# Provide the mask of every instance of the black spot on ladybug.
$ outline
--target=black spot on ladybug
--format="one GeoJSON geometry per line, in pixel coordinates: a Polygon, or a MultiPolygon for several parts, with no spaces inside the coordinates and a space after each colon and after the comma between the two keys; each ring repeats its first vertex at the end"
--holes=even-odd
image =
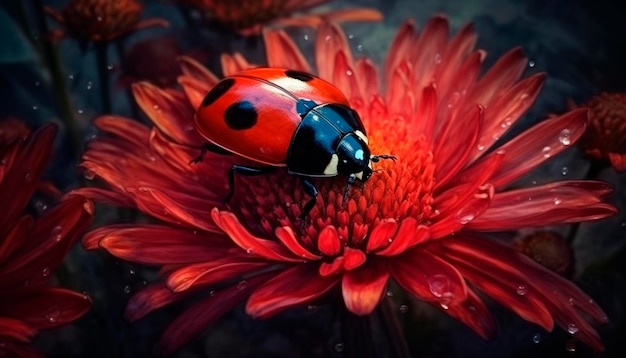
{"type": "Polygon", "coordinates": [[[257,112],[255,108],[251,102],[247,101],[240,101],[232,104],[226,109],[224,119],[227,125],[232,129],[237,130],[241,130],[248,129],[252,127],[256,124],[258,116],[257,112]]]}
{"type": "Polygon", "coordinates": [[[221,81],[211,89],[205,97],[202,102],[202,106],[204,107],[208,106],[212,104],[233,86],[235,82],[235,80],[231,78],[228,78],[221,81]]]}
{"type": "Polygon", "coordinates": [[[307,99],[299,99],[296,104],[296,110],[298,114],[302,117],[306,115],[310,110],[317,106],[317,105],[314,101],[307,99]]]}
{"type": "Polygon", "coordinates": [[[305,82],[306,82],[310,81],[314,79],[314,76],[305,72],[298,71],[292,70],[287,70],[285,73],[286,76],[305,82]]]}

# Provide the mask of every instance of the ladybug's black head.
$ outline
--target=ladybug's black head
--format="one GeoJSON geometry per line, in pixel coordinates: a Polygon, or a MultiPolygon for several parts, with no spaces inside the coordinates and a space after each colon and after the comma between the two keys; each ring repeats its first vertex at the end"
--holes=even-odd
{"type": "Polygon", "coordinates": [[[336,152],[338,159],[337,166],[337,170],[340,175],[351,176],[358,180],[365,181],[372,175],[371,154],[364,135],[361,132],[357,131],[345,135],[340,141],[337,147],[336,152]]]}

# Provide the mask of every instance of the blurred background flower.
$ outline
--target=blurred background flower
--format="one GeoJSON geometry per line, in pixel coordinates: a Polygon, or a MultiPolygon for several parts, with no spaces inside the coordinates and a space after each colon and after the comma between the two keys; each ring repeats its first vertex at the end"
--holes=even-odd
{"type": "Polygon", "coordinates": [[[382,14],[378,10],[371,8],[349,8],[341,10],[334,10],[309,14],[298,14],[332,1],[330,0],[247,0],[234,2],[229,0],[177,0],[182,5],[197,10],[203,18],[237,32],[241,35],[246,36],[259,35],[264,26],[317,26],[323,21],[382,21],[382,14]]]}
{"type": "Polygon", "coordinates": [[[109,41],[136,31],[153,26],[168,26],[168,22],[162,19],[154,18],[146,20],[141,20],[142,5],[136,0],[119,0],[115,1],[101,0],[69,0],[67,6],[60,12],[50,6],[45,8],[47,14],[53,19],[65,27],[65,29],[53,31],[51,36],[57,39],[68,36],[74,37],[80,40],[95,42],[109,41]]]}
{"type": "MultiPolygon", "coordinates": [[[[315,44],[316,73],[340,87],[364,121],[373,153],[390,153],[398,157],[397,163],[376,163],[377,172],[361,190],[352,190],[345,206],[341,205],[345,178],[313,180],[321,195],[303,226],[297,221],[306,197],[297,179],[283,170],[262,177],[238,178],[234,198],[227,206],[221,202],[228,191],[227,171],[237,158],[210,154],[198,165],[188,165],[203,143],[192,126],[193,113],[218,78],[193,60],[182,59],[183,76],[179,80],[185,93],[160,89],[145,82],[133,87],[139,105],[156,126],[151,128],[121,117],[99,117],[94,124],[107,135],[89,143],[82,165],[90,176],[103,180],[110,189],[84,188],[79,192],[98,201],[137,208],[160,222],[146,225],[121,224],[105,226],[89,233],[83,243],[89,249],[103,248],[121,259],[160,267],[163,280],[137,293],[127,306],[126,317],[133,321],[158,308],[194,294],[207,293],[170,324],[160,343],[166,354],[174,351],[245,299],[247,314],[264,319],[293,306],[314,304],[328,294],[342,300],[350,314],[361,316],[374,312],[384,298],[391,279],[415,298],[429,303],[467,325],[484,338],[493,337],[496,325],[479,292],[550,332],[556,324],[598,351],[603,351],[602,341],[590,322],[606,322],[606,316],[590,298],[570,282],[489,236],[489,232],[601,219],[617,212],[605,201],[612,188],[603,182],[577,180],[557,181],[526,188],[510,188],[511,183],[574,144],[586,130],[587,110],[575,110],[542,122],[500,146],[496,144],[533,104],[546,75],[539,73],[520,79],[528,60],[515,48],[499,59],[483,76],[478,75],[486,52],[474,49],[477,37],[472,25],[463,27],[450,40],[448,19],[437,15],[418,33],[410,20],[399,28],[381,69],[368,58],[354,59],[344,31],[329,22],[319,28],[315,44]]],[[[286,32],[266,30],[264,34],[268,66],[312,72],[311,66],[286,32]]],[[[250,66],[242,55],[222,56],[222,70],[225,77],[250,66]]],[[[362,343],[345,346],[346,351],[377,349],[362,343]]]]}
{"type": "Polygon", "coordinates": [[[28,345],[39,331],[57,327],[75,321],[86,313],[91,306],[91,299],[84,294],[58,287],[54,278],[55,272],[68,252],[90,225],[94,210],[92,202],[78,195],[70,195],[60,198],[54,206],[37,208],[44,212],[39,215],[30,215],[29,203],[37,191],[49,194],[49,184],[41,178],[51,156],[56,130],[54,125],[45,125],[26,139],[25,125],[17,120],[0,121],[0,198],[4,208],[0,216],[0,356],[15,357],[36,357],[40,355],[28,345]],[[15,133],[11,137],[6,133],[15,133]]]}

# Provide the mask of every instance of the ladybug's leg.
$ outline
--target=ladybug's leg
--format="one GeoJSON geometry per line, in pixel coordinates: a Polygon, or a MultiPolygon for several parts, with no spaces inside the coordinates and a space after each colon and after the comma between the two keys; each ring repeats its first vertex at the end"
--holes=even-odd
{"type": "Polygon", "coordinates": [[[315,205],[317,200],[318,195],[318,191],[314,184],[306,177],[301,177],[303,188],[308,195],[312,197],[305,205],[301,214],[299,217],[301,219],[305,219],[315,205]]]}
{"type": "Polygon", "coordinates": [[[342,201],[342,206],[346,204],[345,203],[347,200],[351,187],[355,182],[356,178],[356,176],[355,174],[351,174],[348,178],[347,184],[345,189],[342,201]]]}
{"type": "Polygon", "coordinates": [[[229,171],[228,175],[229,191],[227,196],[224,201],[225,204],[231,199],[234,193],[234,186],[235,174],[238,174],[248,176],[253,176],[265,174],[270,173],[276,169],[273,167],[250,167],[238,165],[233,165],[229,171]]]}
{"type": "Polygon", "coordinates": [[[203,161],[203,158],[207,151],[210,151],[215,153],[224,155],[228,155],[232,154],[232,153],[212,143],[205,142],[202,147],[201,150],[200,154],[194,158],[188,163],[191,164],[195,164],[200,162],[203,161]]]}

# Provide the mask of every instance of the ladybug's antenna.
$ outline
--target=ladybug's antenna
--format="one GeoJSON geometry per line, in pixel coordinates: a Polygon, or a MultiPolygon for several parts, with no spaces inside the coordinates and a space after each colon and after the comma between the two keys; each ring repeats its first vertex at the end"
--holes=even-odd
{"type": "Polygon", "coordinates": [[[380,159],[390,159],[394,161],[395,162],[397,158],[397,157],[393,155],[383,154],[381,155],[372,155],[370,158],[371,161],[375,163],[380,161],[380,159]]]}

